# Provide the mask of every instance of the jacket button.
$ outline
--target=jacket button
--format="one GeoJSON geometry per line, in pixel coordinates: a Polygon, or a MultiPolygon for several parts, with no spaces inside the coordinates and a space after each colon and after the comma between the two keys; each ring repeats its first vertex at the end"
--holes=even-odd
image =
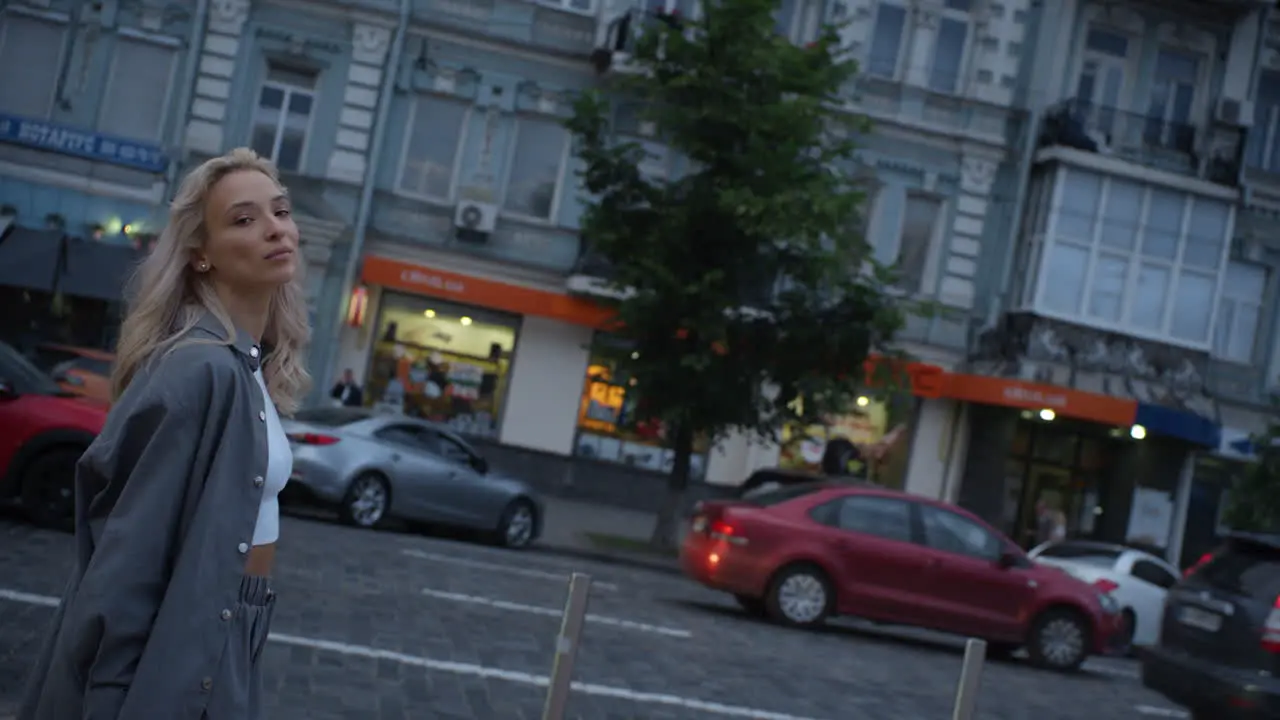
{"type": "Polygon", "coordinates": [[[220,614],[221,619],[225,621],[230,620],[232,616],[232,612],[228,609],[223,609],[220,614]]]}
{"type": "Polygon", "coordinates": [[[239,553],[244,554],[249,551],[249,545],[243,542],[238,545],[237,549],[238,549],[239,553]]]}
{"type": "Polygon", "coordinates": [[[254,358],[258,358],[260,354],[260,349],[256,346],[251,347],[249,352],[250,356],[254,358]]]}
{"type": "Polygon", "coordinates": [[[212,688],[213,682],[212,678],[207,676],[201,680],[201,687],[204,691],[208,691],[212,688]]]}
{"type": "Polygon", "coordinates": [[[266,417],[265,411],[259,411],[258,415],[258,419],[261,421],[265,421],[266,417]]]}
{"type": "Polygon", "coordinates": [[[264,484],[264,478],[261,476],[256,476],[253,481],[254,487],[262,487],[264,484]]]}

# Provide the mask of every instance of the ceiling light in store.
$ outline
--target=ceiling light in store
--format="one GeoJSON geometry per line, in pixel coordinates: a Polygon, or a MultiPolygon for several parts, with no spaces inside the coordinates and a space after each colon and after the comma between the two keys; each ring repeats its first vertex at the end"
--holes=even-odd
{"type": "Polygon", "coordinates": [[[638,360],[640,356],[639,352],[638,351],[636,352],[632,352],[630,356],[632,360],[638,360]]]}
{"type": "Polygon", "coordinates": [[[864,396],[860,396],[856,398],[856,405],[859,407],[866,407],[870,401],[868,397],[864,396]]]}
{"type": "Polygon", "coordinates": [[[463,326],[468,326],[472,324],[472,319],[466,316],[462,316],[459,321],[463,326]]]}
{"type": "Polygon", "coordinates": [[[1144,426],[1136,424],[1130,428],[1130,435],[1133,439],[1140,440],[1146,438],[1146,430],[1144,426]]]}
{"type": "Polygon", "coordinates": [[[424,317],[429,318],[433,318],[436,316],[436,312],[432,309],[428,309],[423,312],[424,317]]]}
{"type": "Polygon", "coordinates": [[[1039,416],[1042,420],[1047,422],[1052,421],[1056,418],[1056,412],[1051,409],[1046,408],[1039,411],[1039,416]]]}

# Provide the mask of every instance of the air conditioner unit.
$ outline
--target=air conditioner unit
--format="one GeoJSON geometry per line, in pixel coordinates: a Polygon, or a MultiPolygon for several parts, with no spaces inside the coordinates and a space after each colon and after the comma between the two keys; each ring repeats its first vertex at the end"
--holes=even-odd
{"type": "Polygon", "coordinates": [[[467,200],[458,203],[455,210],[454,221],[455,226],[460,230],[481,234],[488,234],[494,232],[498,211],[497,205],[467,200]]]}
{"type": "Polygon", "coordinates": [[[1220,123],[1237,127],[1250,127],[1252,124],[1254,111],[1252,101],[1246,100],[1222,97],[1218,101],[1215,108],[1215,119],[1220,123]]]}

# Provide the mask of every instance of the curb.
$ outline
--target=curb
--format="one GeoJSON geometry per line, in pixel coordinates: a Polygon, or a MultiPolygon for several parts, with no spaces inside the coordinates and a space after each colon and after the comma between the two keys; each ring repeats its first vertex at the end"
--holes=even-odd
{"type": "Polygon", "coordinates": [[[644,570],[678,576],[683,575],[675,558],[667,561],[630,554],[575,547],[555,546],[536,544],[529,548],[535,552],[573,559],[578,559],[618,566],[644,570]]]}

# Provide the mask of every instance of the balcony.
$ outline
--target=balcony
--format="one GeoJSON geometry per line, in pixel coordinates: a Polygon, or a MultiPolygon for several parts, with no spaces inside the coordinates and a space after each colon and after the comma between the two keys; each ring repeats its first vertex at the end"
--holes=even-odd
{"type": "Polygon", "coordinates": [[[1040,134],[1039,148],[1065,147],[1122,159],[1154,169],[1232,186],[1238,183],[1244,146],[1244,132],[1239,128],[1226,126],[1200,127],[1190,124],[1168,121],[1072,98],[1046,111],[1040,134]]]}
{"type": "Polygon", "coordinates": [[[605,0],[604,10],[599,16],[595,50],[591,56],[597,72],[602,74],[607,72],[626,73],[636,71],[630,60],[637,39],[644,31],[661,23],[675,27],[680,23],[680,18],[697,17],[698,9],[696,0],[623,0],[611,3],[605,0]]]}

